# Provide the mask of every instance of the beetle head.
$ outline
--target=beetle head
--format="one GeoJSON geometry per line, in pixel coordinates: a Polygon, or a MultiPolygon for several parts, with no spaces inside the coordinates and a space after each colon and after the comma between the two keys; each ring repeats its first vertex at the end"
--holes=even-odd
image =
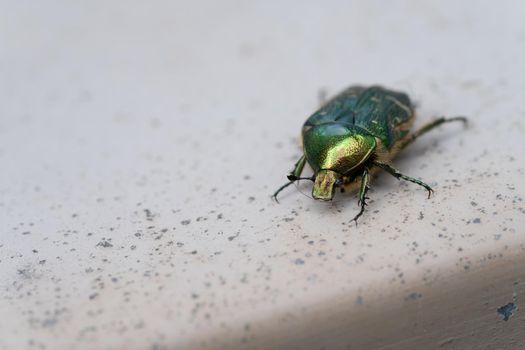
{"type": "Polygon", "coordinates": [[[314,186],[312,191],[312,195],[314,199],[327,201],[333,199],[335,193],[335,189],[341,181],[340,178],[342,177],[334,171],[330,170],[321,170],[316,174],[315,179],[314,186]]]}

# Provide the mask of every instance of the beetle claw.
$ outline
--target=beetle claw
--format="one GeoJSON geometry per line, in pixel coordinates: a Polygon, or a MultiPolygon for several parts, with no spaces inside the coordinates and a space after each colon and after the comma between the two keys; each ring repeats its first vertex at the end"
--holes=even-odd
{"type": "Polygon", "coordinates": [[[362,209],[360,211],[350,222],[355,221],[357,227],[357,221],[359,217],[363,214],[364,210],[363,206],[362,209]]]}

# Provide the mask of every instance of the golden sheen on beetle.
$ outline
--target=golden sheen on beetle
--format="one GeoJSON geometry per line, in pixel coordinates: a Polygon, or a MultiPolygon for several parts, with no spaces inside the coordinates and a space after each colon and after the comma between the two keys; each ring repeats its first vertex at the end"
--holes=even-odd
{"type": "Polygon", "coordinates": [[[396,154],[420,136],[444,123],[455,121],[467,122],[466,117],[438,118],[410,134],[410,129],[415,118],[414,107],[407,94],[377,86],[368,87],[351,86],[326,102],[313,114],[305,122],[302,129],[303,154],[287,177],[289,181],[281,187],[272,195],[277,202],[277,196],[282,190],[296,181],[305,179],[313,181],[312,195],[315,200],[333,200],[336,188],[349,190],[359,188],[359,202],[360,210],[354,218],[356,222],[365,210],[370,177],[377,169],[382,169],[397,178],[415,183],[425,188],[430,196],[434,190],[424,182],[401,173],[389,164],[396,154]],[[313,177],[300,177],[307,162],[314,172],[313,177]]]}

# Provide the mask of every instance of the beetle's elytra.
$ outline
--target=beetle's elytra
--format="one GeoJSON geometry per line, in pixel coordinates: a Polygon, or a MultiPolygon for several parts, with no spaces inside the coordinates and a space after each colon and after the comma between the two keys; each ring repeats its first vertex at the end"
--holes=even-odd
{"type": "Polygon", "coordinates": [[[410,129],[415,117],[414,107],[407,94],[377,86],[368,87],[351,86],[325,103],[307,119],[302,128],[303,154],[288,177],[289,182],[279,188],[273,196],[276,200],[280,191],[300,179],[307,179],[314,182],[312,193],[313,199],[324,200],[333,199],[336,188],[359,187],[359,200],[360,210],[353,220],[357,220],[363,214],[366,204],[366,195],[369,188],[370,175],[378,169],[382,169],[399,179],[403,179],[417,184],[425,188],[430,196],[433,191],[429,185],[417,179],[404,175],[389,164],[394,156],[421,135],[444,123],[455,121],[467,122],[466,117],[438,118],[410,134],[410,129]],[[307,161],[314,172],[313,177],[301,178],[301,174],[307,161]]]}

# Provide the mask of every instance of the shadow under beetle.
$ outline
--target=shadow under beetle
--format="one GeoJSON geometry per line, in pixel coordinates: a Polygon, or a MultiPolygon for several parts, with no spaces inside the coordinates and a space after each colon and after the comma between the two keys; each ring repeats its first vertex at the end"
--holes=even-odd
{"type": "Polygon", "coordinates": [[[425,188],[430,196],[434,190],[424,182],[401,173],[389,164],[390,160],[400,151],[420,136],[442,124],[453,121],[467,122],[466,117],[440,118],[436,119],[410,134],[409,132],[415,118],[414,107],[407,94],[376,86],[369,87],[351,86],[325,103],[312,115],[307,119],[302,128],[303,155],[297,162],[293,170],[287,177],[289,182],[280,187],[272,196],[277,202],[277,195],[284,189],[298,180],[310,180],[314,182],[312,193],[314,199],[327,201],[333,199],[336,188],[351,190],[359,187],[359,202],[360,210],[352,221],[356,221],[365,210],[370,177],[377,169],[382,169],[397,178],[415,183],[425,188]],[[312,177],[300,177],[307,161],[315,173],[312,177]]]}

